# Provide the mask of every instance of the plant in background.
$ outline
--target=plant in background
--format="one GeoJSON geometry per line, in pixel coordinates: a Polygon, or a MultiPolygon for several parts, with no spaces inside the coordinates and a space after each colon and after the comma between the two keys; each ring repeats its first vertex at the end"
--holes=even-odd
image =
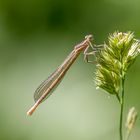
{"type": "MultiPolygon", "coordinates": [[[[124,99],[124,85],[126,74],[129,68],[134,62],[137,56],[139,55],[140,51],[140,43],[138,39],[137,41],[134,37],[133,33],[129,32],[125,33],[120,32],[116,32],[108,37],[109,41],[107,45],[106,42],[103,46],[103,47],[96,55],[97,62],[95,76],[96,74],[95,81],[97,88],[101,88],[108,92],[108,93],[116,96],[120,104],[120,126],[119,128],[120,140],[123,140],[122,124],[123,120],[124,99]]],[[[134,116],[138,116],[134,113],[131,113],[131,115],[128,115],[130,119],[128,119],[127,128],[129,134],[135,121],[134,116]],[[129,120],[134,120],[132,121],[129,120]]]]}
{"type": "Polygon", "coordinates": [[[126,123],[126,127],[127,131],[126,140],[128,140],[132,130],[136,121],[137,117],[137,112],[135,108],[136,107],[134,107],[130,108],[130,109],[127,116],[126,123]]]}

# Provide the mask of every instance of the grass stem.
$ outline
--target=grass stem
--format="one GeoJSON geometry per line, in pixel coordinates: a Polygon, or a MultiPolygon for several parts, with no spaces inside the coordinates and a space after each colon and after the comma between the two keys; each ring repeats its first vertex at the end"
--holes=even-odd
{"type": "Polygon", "coordinates": [[[122,78],[121,83],[121,100],[120,105],[121,103],[120,117],[120,125],[119,130],[120,136],[120,140],[123,140],[123,117],[124,103],[124,86],[125,78],[122,78]]]}

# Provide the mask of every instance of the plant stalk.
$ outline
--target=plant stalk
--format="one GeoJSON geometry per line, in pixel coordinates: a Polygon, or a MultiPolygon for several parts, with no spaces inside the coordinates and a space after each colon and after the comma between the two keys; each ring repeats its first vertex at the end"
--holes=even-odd
{"type": "Polygon", "coordinates": [[[121,99],[120,106],[121,104],[120,117],[120,127],[119,128],[120,140],[123,140],[123,117],[124,103],[124,85],[125,79],[126,78],[122,77],[121,82],[121,99]]]}

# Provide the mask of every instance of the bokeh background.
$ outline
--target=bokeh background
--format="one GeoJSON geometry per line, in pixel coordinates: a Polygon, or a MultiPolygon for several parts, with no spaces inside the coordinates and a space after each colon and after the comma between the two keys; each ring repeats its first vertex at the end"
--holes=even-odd
{"type": "MultiPolygon", "coordinates": [[[[78,0],[58,0],[0,0],[0,140],[118,140],[118,128],[119,104],[114,96],[110,96],[103,91],[95,89],[94,76],[95,66],[91,64],[86,64],[83,60],[83,55],[81,55],[68,72],[63,81],[54,93],[46,102],[42,103],[38,109],[32,117],[26,117],[26,111],[34,104],[33,97],[34,91],[41,82],[52,72],[57,68],[73,48],[73,46],[83,40],[85,35],[90,34],[94,34],[94,43],[101,44],[106,41],[109,34],[117,30],[124,32],[129,31],[134,31],[136,38],[140,38],[140,0],[88,0],[84,1],[78,0]]],[[[125,85],[125,115],[129,108],[135,106],[139,112],[140,110],[140,76],[140,58],[138,58],[135,63],[128,72],[127,79],[125,85]]],[[[140,119],[138,118],[136,125],[131,136],[131,140],[140,140],[140,119]]],[[[124,121],[126,117],[124,114],[124,121]]]]}

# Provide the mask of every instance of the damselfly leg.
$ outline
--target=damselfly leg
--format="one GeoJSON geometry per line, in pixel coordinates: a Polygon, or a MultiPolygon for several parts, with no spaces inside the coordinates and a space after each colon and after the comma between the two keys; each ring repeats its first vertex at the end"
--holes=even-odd
{"type": "Polygon", "coordinates": [[[101,51],[101,49],[102,49],[104,45],[95,45],[93,46],[90,41],[89,43],[90,47],[87,47],[84,52],[84,58],[85,62],[90,63],[96,63],[94,62],[96,61],[92,60],[93,61],[89,60],[89,57],[94,55],[95,57],[96,53],[99,53],[97,52],[101,51]],[[89,48],[93,49],[91,50],[93,51],[88,52],[89,48]]]}

